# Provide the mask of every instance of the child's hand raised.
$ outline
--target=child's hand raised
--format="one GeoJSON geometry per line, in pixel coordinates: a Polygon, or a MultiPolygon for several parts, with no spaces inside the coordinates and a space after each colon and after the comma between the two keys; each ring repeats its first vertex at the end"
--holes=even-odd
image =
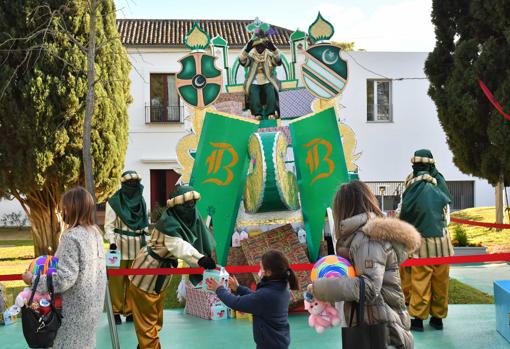
{"type": "Polygon", "coordinates": [[[228,281],[228,285],[230,289],[234,292],[237,292],[237,288],[239,287],[239,283],[235,276],[230,276],[228,281]]]}
{"type": "Polygon", "coordinates": [[[212,291],[216,291],[221,285],[214,279],[213,278],[209,278],[205,280],[206,284],[208,289],[212,291]]]}

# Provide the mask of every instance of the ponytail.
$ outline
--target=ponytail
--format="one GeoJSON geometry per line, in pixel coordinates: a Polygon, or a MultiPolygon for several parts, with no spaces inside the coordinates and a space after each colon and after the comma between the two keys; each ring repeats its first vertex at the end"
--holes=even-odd
{"type": "Polygon", "coordinates": [[[291,290],[299,290],[299,282],[296,275],[293,270],[289,268],[287,273],[288,277],[288,282],[291,290]]]}
{"type": "Polygon", "coordinates": [[[275,250],[271,250],[263,254],[261,261],[263,266],[265,270],[271,271],[271,275],[270,279],[275,280],[284,280],[288,282],[290,289],[295,290],[299,290],[299,283],[294,271],[290,269],[288,260],[282,252],[275,250]]]}

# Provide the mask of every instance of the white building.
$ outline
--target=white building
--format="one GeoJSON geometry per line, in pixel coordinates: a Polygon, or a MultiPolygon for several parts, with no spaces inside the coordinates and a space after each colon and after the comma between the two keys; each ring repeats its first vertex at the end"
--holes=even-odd
{"type": "MultiPolygon", "coordinates": [[[[462,174],[452,162],[452,154],[446,143],[446,138],[438,120],[434,103],[427,94],[428,84],[423,68],[428,52],[348,52],[343,54],[349,65],[349,81],[341,99],[340,119],[355,131],[357,142],[357,151],[362,153],[358,161],[360,179],[370,183],[377,195],[381,186],[385,187],[385,209],[392,209],[396,203],[392,197],[402,191],[400,184],[411,170],[410,159],[414,151],[420,148],[429,148],[436,159],[438,168],[448,181],[454,197],[454,208],[494,205],[494,189],[484,180],[462,174]]],[[[129,108],[130,129],[125,168],[135,170],[142,175],[145,188],[145,198],[149,207],[165,202],[168,194],[178,180],[180,167],[177,161],[176,146],[179,139],[188,133],[189,123],[184,118],[189,114],[175,93],[175,75],[180,69],[179,59],[190,51],[183,46],[184,36],[193,24],[194,20],[142,20],[124,19],[118,21],[120,34],[134,68],[131,72],[131,91],[133,102],[129,108]]],[[[249,37],[244,28],[250,21],[230,20],[199,20],[199,24],[213,37],[220,34],[229,44],[228,54],[229,68],[236,68],[235,60],[249,37]]],[[[289,40],[292,31],[276,27],[276,33],[272,40],[285,57],[289,64],[277,73],[282,80],[289,77],[292,58],[289,40]]],[[[0,205],[0,216],[11,211],[21,211],[18,204],[2,201],[0,205]]],[[[300,63],[304,60],[301,48],[297,48],[296,77],[300,77],[300,63]]],[[[218,66],[225,65],[220,51],[214,50],[218,58],[218,66]]],[[[239,81],[243,78],[240,68],[233,80],[239,81]]],[[[225,82],[228,74],[235,75],[232,70],[224,72],[225,82]]]]}

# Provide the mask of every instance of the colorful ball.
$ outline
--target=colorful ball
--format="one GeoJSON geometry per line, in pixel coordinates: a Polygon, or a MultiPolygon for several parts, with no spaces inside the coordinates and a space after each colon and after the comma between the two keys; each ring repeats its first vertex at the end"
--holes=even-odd
{"type": "Polygon", "coordinates": [[[347,259],[338,256],[332,255],[331,255],[320,258],[314,265],[312,269],[311,276],[311,280],[314,281],[320,278],[334,278],[346,276],[350,276],[352,277],[356,276],[354,268],[351,265],[347,259]]]}
{"type": "Polygon", "coordinates": [[[36,258],[32,261],[28,269],[31,270],[33,275],[37,275],[39,274],[44,275],[48,273],[48,271],[55,272],[57,267],[58,262],[58,258],[53,256],[48,255],[44,255],[36,258]]]}

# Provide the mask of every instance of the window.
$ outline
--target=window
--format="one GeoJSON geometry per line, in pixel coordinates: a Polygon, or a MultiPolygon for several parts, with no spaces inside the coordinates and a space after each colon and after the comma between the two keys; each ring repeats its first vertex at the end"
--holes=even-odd
{"type": "Polygon", "coordinates": [[[176,79],[175,74],[150,74],[150,105],[146,107],[146,123],[169,122],[182,122],[183,107],[180,104],[180,100],[176,88],[176,79]]]}
{"type": "Polygon", "coordinates": [[[392,122],[392,102],[391,80],[379,80],[367,79],[367,122],[392,122]]]}
{"type": "MultiPolygon", "coordinates": [[[[170,193],[172,193],[180,176],[178,173],[173,170],[162,170],[158,169],[152,170],[151,168],[150,173],[150,211],[153,212],[157,211],[158,207],[166,207],[166,203],[170,193]]],[[[152,218],[156,218],[151,214],[152,218]]]]}

